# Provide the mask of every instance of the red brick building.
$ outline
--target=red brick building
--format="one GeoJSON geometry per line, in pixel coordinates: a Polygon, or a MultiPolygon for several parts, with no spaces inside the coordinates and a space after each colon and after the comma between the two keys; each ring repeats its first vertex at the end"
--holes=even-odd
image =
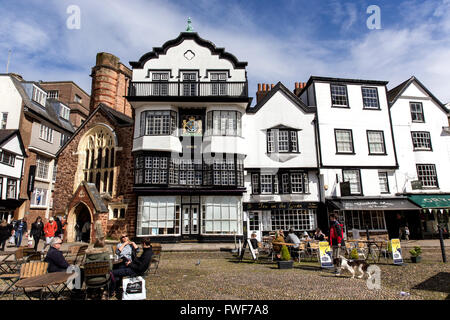
{"type": "Polygon", "coordinates": [[[133,189],[133,158],[131,152],[134,127],[130,104],[124,98],[132,72],[114,56],[107,53],[98,53],[96,65],[92,70],[92,91],[89,117],[83,123],[65,145],[57,154],[58,174],[55,184],[53,215],[67,214],[67,241],[77,241],[76,224],[81,227],[88,221],[91,227],[89,234],[83,233],[84,240],[92,242],[96,238],[94,225],[96,221],[100,221],[104,232],[108,238],[117,238],[122,231],[134,236],[136,210],[133,189]]]}

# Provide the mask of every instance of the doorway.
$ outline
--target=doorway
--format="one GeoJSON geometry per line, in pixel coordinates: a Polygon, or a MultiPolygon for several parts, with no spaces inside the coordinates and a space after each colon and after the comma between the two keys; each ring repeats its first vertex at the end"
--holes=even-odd
{"type": "Polygon", "coordinates": [[[76,241],[77,242],[83,241],[82,242],[90,243],[91,237],[92,218],[91,213],[88,207],[83,203],[79,203],[72,211],[72,212],[68,217],[68,222],[67,231],[68,229],[67,237],[67,241],[70,242],[76,241]]]}
{"type": "Polygon", "coordinates": [[[182,199],[181,211],[182,213],[182,231],[181,229],[182,240],[197,240],[199,235],[200,227],[200,196],[183,196],[182,199]]]}

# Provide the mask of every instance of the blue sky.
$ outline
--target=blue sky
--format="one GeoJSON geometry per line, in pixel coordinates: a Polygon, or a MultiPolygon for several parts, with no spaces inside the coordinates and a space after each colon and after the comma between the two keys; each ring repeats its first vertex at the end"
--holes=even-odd
{"type": "Polygon", "coordinates": [[[311,75],[365,79],[388,80],[390,89],[415,74],[443,103],[450,102],[450,0],[419,1],[415,0],[396,1],[278,0],[221,0],[172,1],[132,0],[25,0],[0,0],[0,72],[5,73],[9,48],[13,50],[8,71],[19,73],[27,80],[73,80],[89,93],[91,82],[90,74],[97,52],[105,51],[117,55],[124,64],[137,60],[145,53],[175,37],[186,28],[186,20],[189,15],[192,19],[194,29],[202,38],[212,41],[217,47],[223,47],[242,61],[247,61],[250,92],[254,97],[257,83],[274,83],[281,81],[289,88],[294,88],[294,82],[306,82],[311,75]],[[370,30],[365,23],[370,15],[366,11],[369,5],[378,5],[381,10],[381,29],[370,30]],[[77,5],[81,12],[80,30],[67,29],[66,22],[70,15],[66,12],[69,5],[77,5]]]}

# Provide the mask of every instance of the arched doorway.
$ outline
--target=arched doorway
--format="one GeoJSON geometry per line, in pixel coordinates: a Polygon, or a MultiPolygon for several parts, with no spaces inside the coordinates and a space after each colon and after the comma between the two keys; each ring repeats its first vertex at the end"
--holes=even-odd
{"type": "Polygon", "coordinates": [[[69,214],[68,218],[67,233],[67,242],[81,241],[85,242],[90,243],[91,239],[92,221],[92,215],[90,210],[82,201],[73,208],[69,214]]]}

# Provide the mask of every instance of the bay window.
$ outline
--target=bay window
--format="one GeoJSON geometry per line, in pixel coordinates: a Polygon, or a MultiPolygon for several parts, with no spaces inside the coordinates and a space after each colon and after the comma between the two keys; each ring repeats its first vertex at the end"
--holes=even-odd
{"type": "Polygon", "coordinates": [[[207,129],[206,134],[209,135],[235,136],[242,136],[241,120],[242,114],[237,111],[209,111],[207,115],[207,129]]]}
{"type": "Polygon", "coordinates": [[[177,127],[176,122],[177,116],[175,111],[166,110],[164,111],[145,111],[141,113],[141,136],[148,135],[175,135],[177,127]]]}
{"type": "Polygon", "coordinates": [[[267,132],[267,153],[281,153],[298,152],[298,130],[280,129],[268,129],[267,132]]]}

